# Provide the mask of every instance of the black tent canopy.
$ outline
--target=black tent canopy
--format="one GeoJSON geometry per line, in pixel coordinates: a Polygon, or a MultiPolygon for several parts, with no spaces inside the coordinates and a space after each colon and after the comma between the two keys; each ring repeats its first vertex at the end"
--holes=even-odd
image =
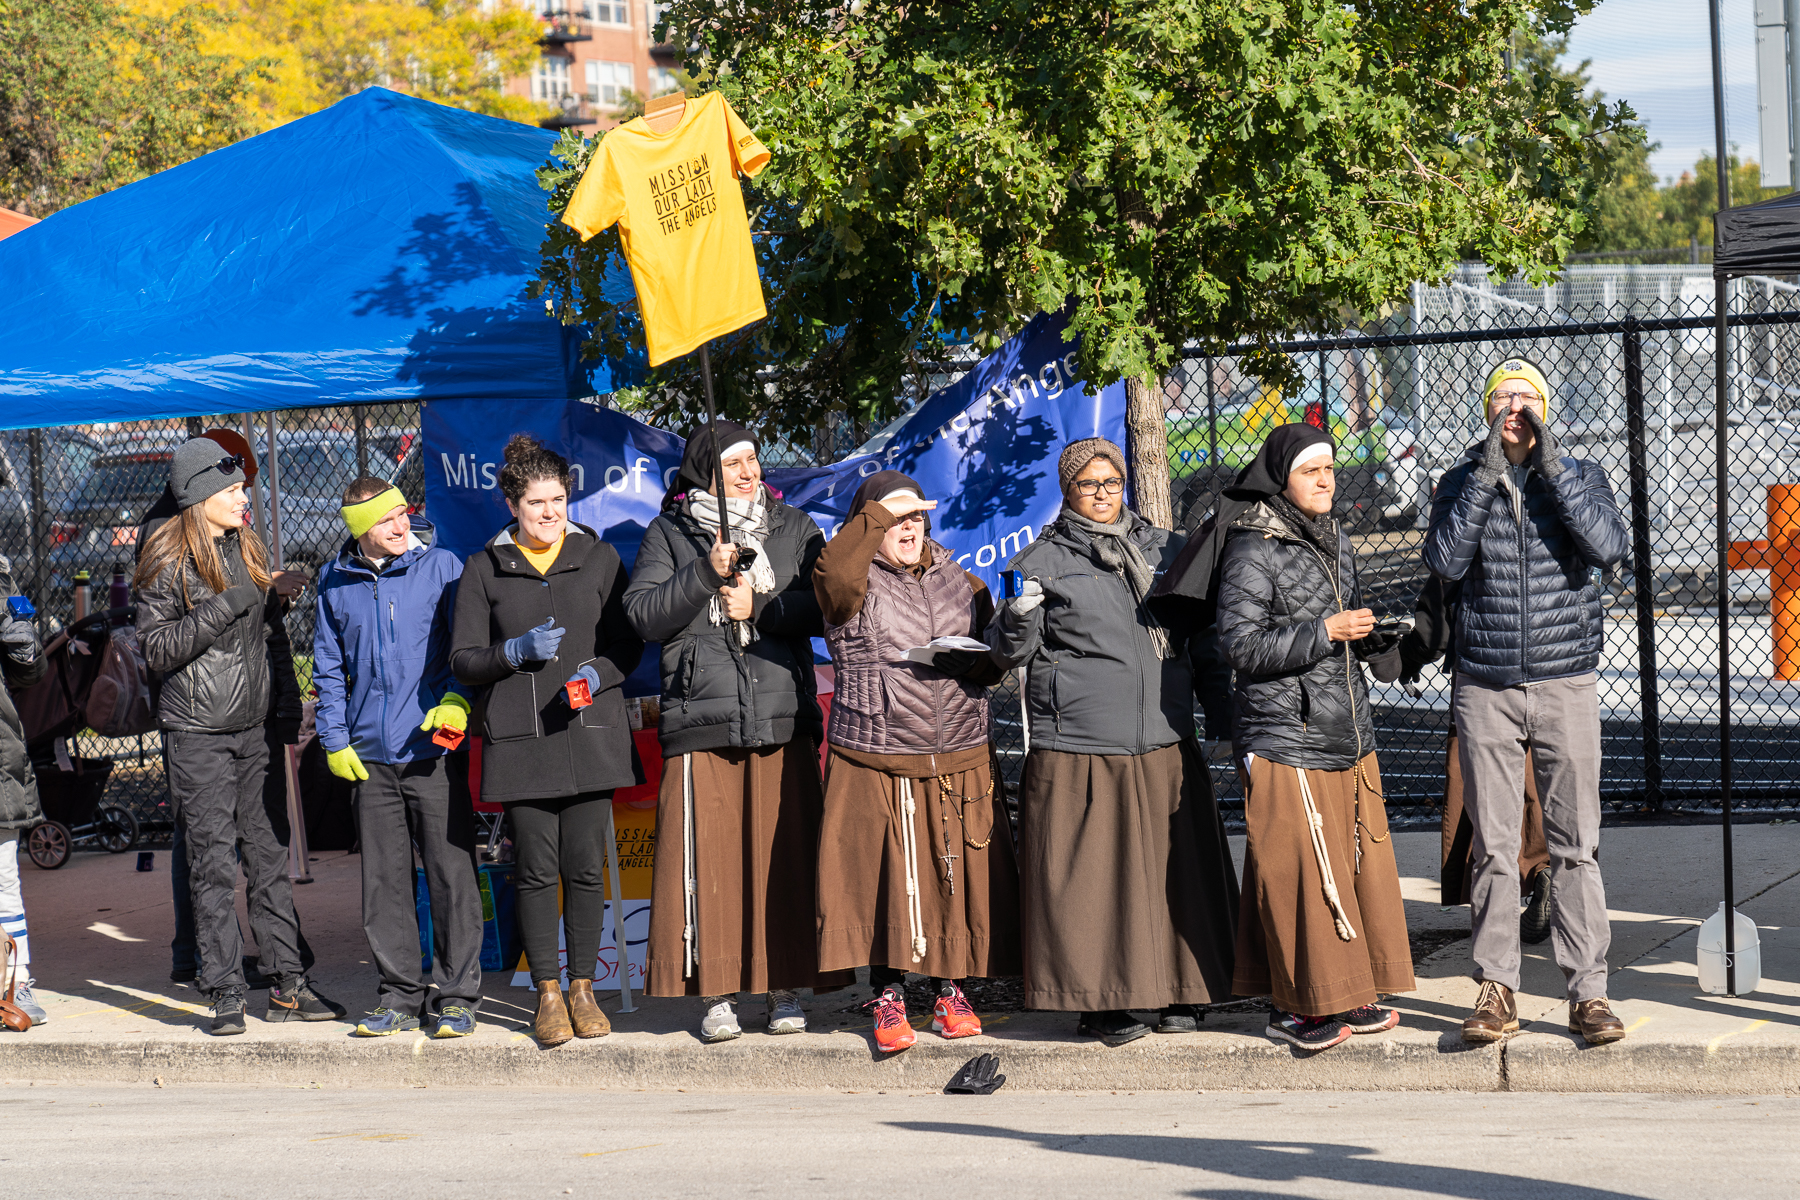
{"type": "Polygon", "coordinates": [[[1800,192],[1782,195],[1753,204],[1728,208],[1715,214],[1713,275],[1718,279],[1754,274],[1777,275],[1800,275],[1800,192]]]}

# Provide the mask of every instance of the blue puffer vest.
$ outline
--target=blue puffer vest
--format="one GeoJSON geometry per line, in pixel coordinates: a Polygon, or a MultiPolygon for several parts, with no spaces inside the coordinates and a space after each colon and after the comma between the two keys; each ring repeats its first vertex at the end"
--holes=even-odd
{"type": "Polygon", "coordinates": [[[1564,457],[1564,469],[1552,484],[1532,470],[1519,496],[1508,480],[1491,487],[1472,477],[1483,450],[1479,445],[1471,449],[1467,460],[1444,475],[1434,496],[1423,556],[1429,569],[1445,581],[1462,581],[1455,631],[1456,671],[1490,686],[1512,686],[1585,674],[1596,670],[1603,644],[1603,613],[1595,573],[1621,562],[1630,550],[1630,533],[1602,469],[1595,463],[1564,457]]]}

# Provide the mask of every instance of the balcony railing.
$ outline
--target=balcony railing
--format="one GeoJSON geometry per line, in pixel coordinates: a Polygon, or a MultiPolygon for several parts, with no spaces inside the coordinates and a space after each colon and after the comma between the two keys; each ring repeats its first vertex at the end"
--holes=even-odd
{"type": "Polygon", "coordinates": [[[580,18],[564,15],[545,17],[541,19],[540,44],[561,45],[576,42],[591,41],[593,36],[588,22],[580,18]]]}
{"type": "Polygon", "coordinates": [[[549,129],[562,129],[596,124],[600,118],[600,108],[586,101],[578,99],[574,96],[564,96],[560,102],[560,110],[555,115],[543,118],[538,122],[541,127],[549,129]]]}

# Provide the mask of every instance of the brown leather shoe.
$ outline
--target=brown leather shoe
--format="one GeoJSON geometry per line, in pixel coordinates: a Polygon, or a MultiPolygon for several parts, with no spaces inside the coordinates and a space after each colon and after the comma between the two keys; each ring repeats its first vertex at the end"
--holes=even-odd
{"type": "Polygon", "coordinates": [[[1462,1038],[1467,1042],[1485,1044],[1499,1041],[1508,1033],[1516,1032],[1519,1028],[1515,998],[1512,989],[1492,981],[1484,981],[1481,986],[1475,1011],[1462,1025],[1462,1038]]]}
{"type": "Polygon", "coordinates": [[[1621,1020],[1611,1010],[1608,1002],[1604,997],[1586,1001],[1570,1003],[1569,1030],[1581,1034],[1590,1045],[1601,1045],[1619,1041],[1627,1035],[1621,1020]]]}
{"type": "Polygon", "coordinates": [[[551,1047],[560,1045],[574,1038],[574,1033],[559,981],[555,980],[538,981],[539,1002],[534,1022],[534,1034],[542,1046],[551,1047]]]}
{"type": "Polygon", "coordinates": [[[610,1021],[598,1005],[593,994],[592,981],[588,979],[571,979],[568,995],[568,1010],[575,1036],[581,1038],[593,1038],[607,1036],[611,1031],[610,1021]]]}

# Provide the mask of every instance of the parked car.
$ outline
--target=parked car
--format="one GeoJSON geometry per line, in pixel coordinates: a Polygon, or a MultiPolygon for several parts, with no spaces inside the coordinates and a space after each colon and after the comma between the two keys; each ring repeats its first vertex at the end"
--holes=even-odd
{"type": "MultiPolygon", "coordinates": [[[[95,580],[107,579],[116,563],[131,569],[138,525],[163,492],[173,448],[173,440],[165,444],[134,443],[131,449],[99,456],[63,507],[56,529],[60,540],[50,553],[50,602],[64,604],[76,573],[85,568],[95,580]]],[[[355,441],[349,433],[282,433],[277,441],[280,482],[279,524],[285,565],[315,568],[338,549],[344,535],[339,509],[343,487],[356,473],[355,441]]],[[[400,468],[390,455],[400,453],[399,438],[391,448],[371,438],[370,473],[391,476],[400,468]]],[[[263,514],[269,512],[269,472],[259,471],[256,490],[263,514]]]]}

